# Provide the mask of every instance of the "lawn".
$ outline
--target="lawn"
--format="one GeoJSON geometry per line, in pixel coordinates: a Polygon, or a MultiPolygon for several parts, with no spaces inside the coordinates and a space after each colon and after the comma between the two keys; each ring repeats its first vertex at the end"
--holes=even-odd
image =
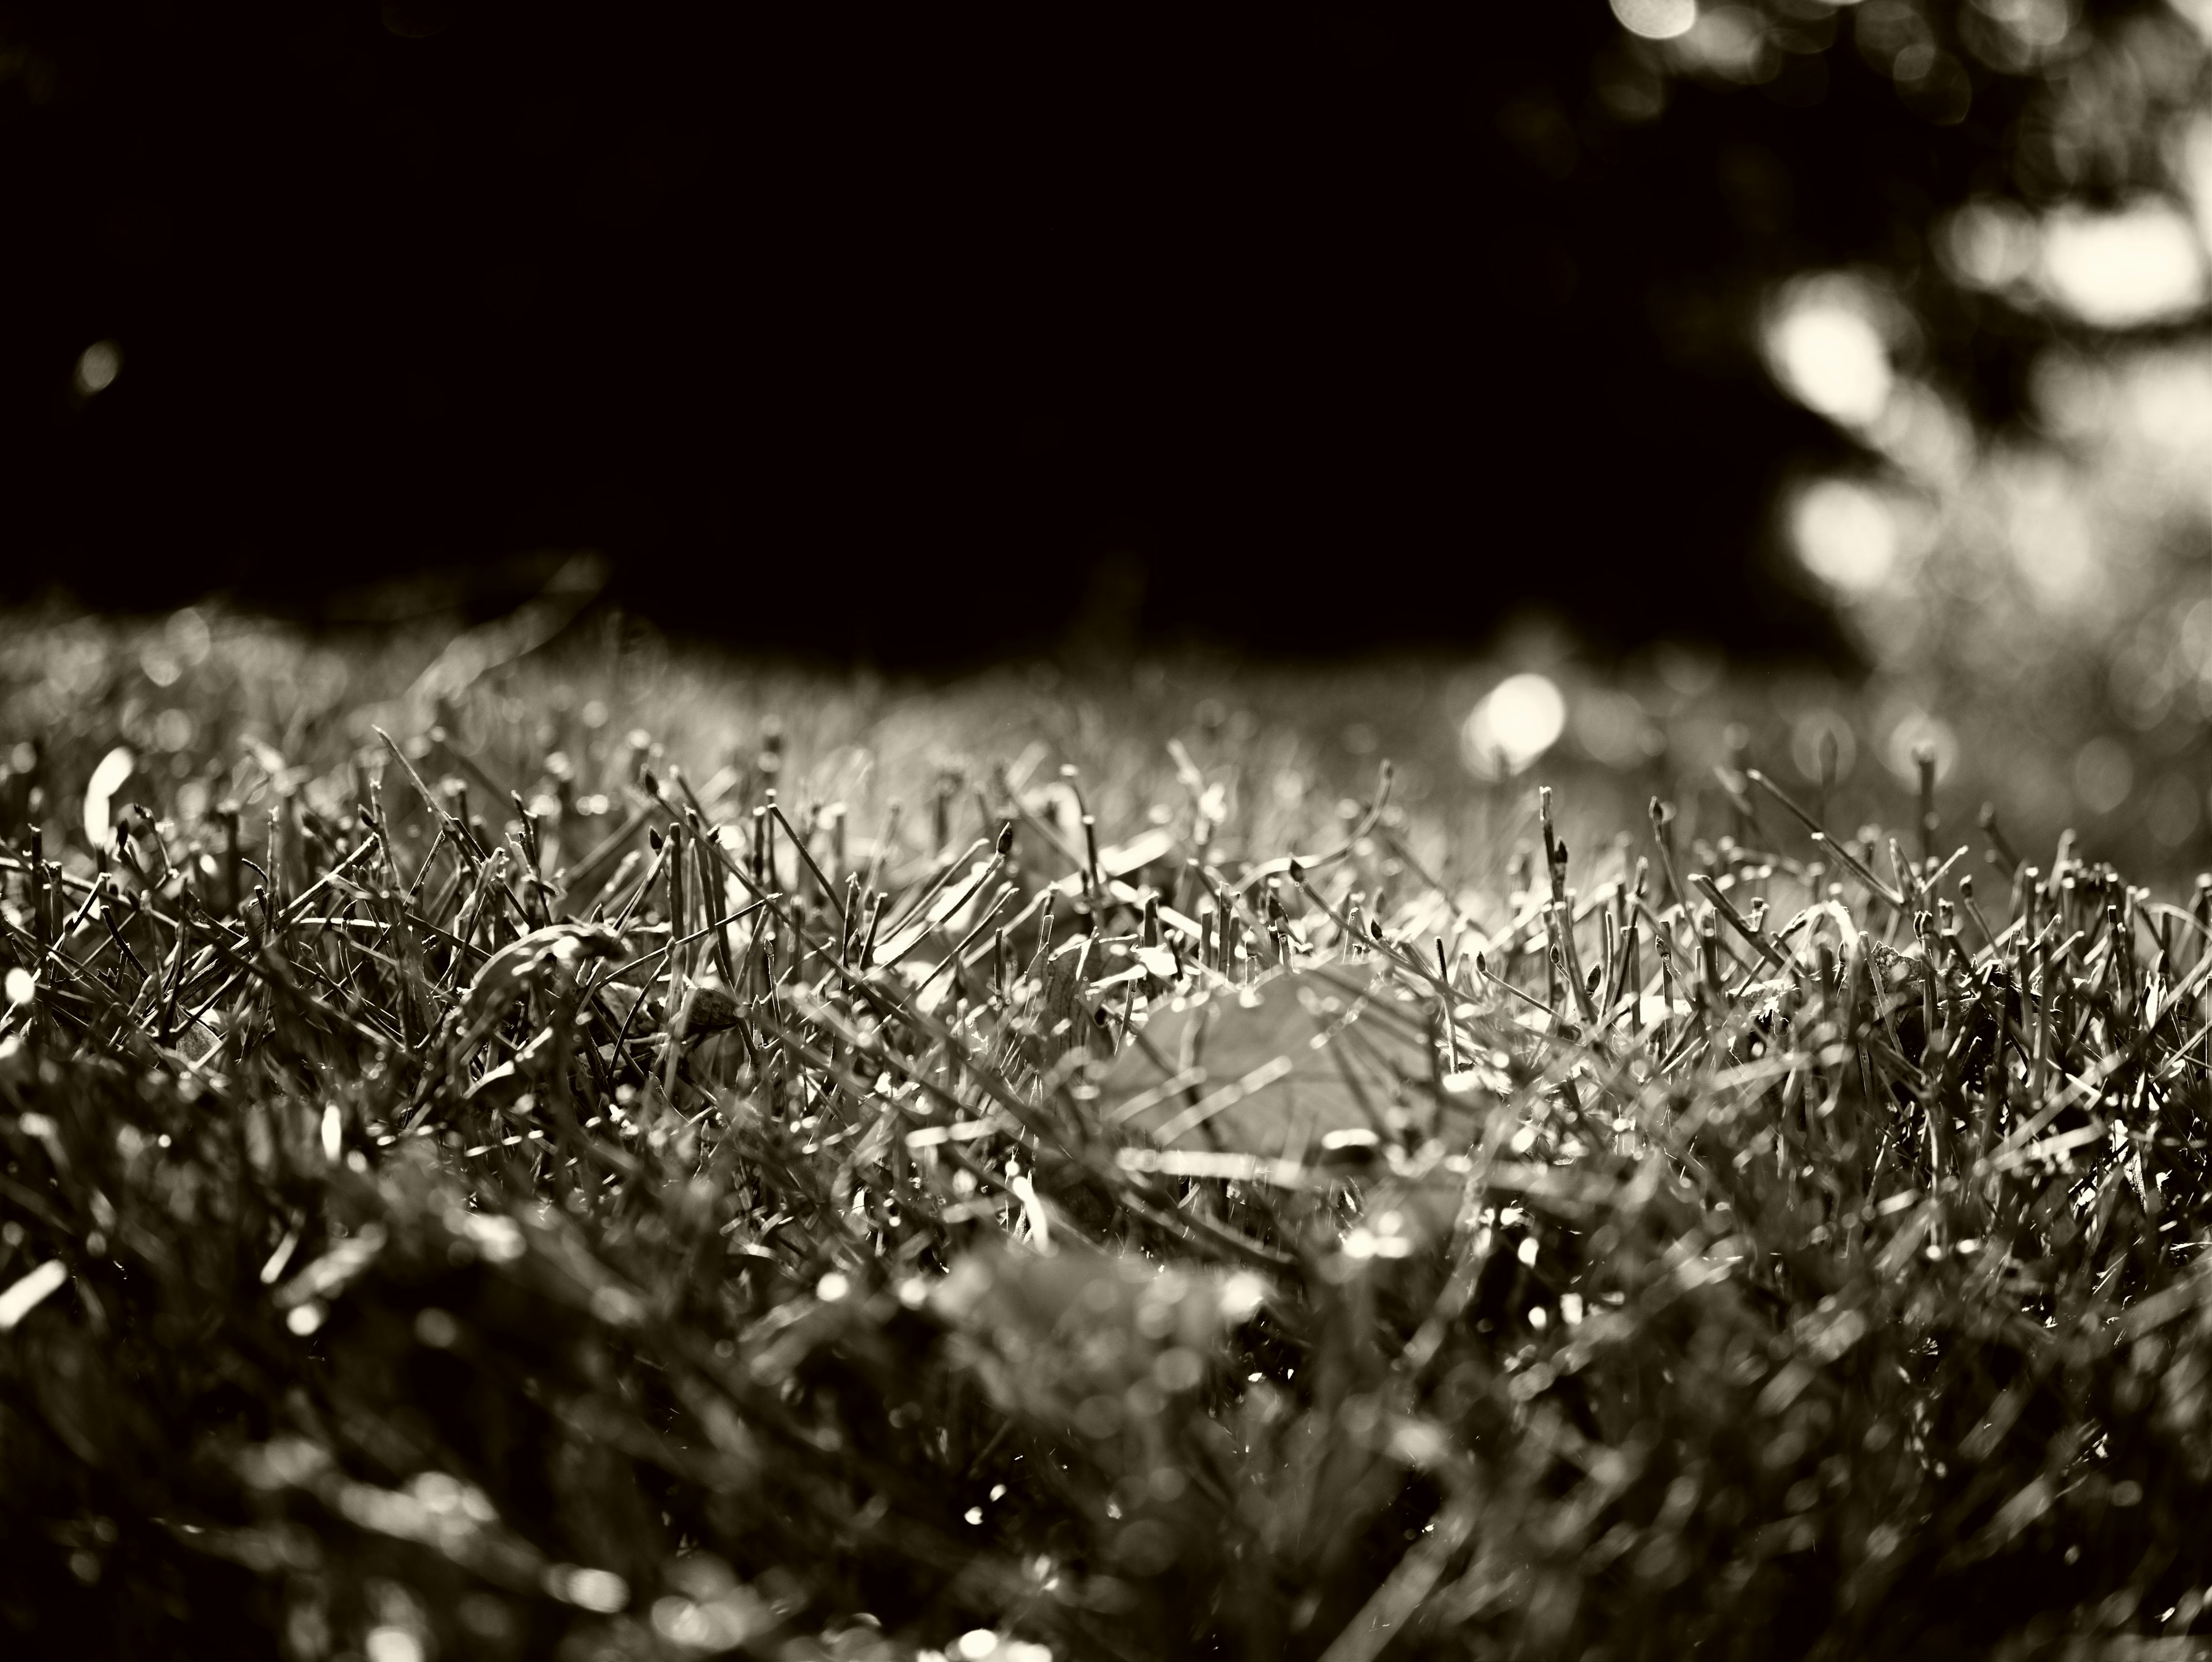
{"type": "Polygon", "coordinates": [[[1100,1657],[2166,1655],[2212,1596],[2212,1312],[2205,1277],[2212,899],[1984,826],[1938,758],[1856,776],[1729,682],[1677,676],[1659,744],[1607,746],[1576,687],[1561,746],[1520,773],[1462,739],[1495,668],[1440,661],[1298,671],[1187,656],[1135,668],[1012,667],[935,685],[720,660],[599,616],[518,615],[450,640],[410,629],[318,638],[211,611],[137,624],[19,618],[0,646],[0,1614],[25,1653],[317,1658],[1100,1657]]]}

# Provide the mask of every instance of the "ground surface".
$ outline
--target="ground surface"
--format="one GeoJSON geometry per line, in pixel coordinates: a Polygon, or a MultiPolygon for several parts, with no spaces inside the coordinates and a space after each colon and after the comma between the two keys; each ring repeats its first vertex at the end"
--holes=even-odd
{"type": "Polygon", "coordinates": [[[0,1022],[0,1613],[28,1645],[106,1655],[465,1656],[1241,1656],[2113,1653],[2191,1629],[2212,1581],[2208,1429],[2205,901],[2135,889],[2065,848],[2021,865],[1946,792],[1886,788],[1899,839],[1857,835],[1886,791],[1803,779],[1785,723],[1726,733],[1728,688],[1672,680],[1663,752],[1578,723],[1537,772],[1486,782],[1461,722],[1495,674],[1441,664],[1314,674],[1188,661],[1138,672],[1014,670],[933,688],[711,663],[608,624],[522,615],[462,636],[308,641],[216,614],[135,626],[41,622],[0,651],[7,978],[0,1022]]]}

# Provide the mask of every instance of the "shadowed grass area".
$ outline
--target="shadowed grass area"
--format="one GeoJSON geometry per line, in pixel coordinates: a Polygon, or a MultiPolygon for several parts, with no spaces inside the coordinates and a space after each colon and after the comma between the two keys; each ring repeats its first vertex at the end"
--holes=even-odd
{"type": "Polygon", "coordinates": [[[2172,904],[2066,851],[2045,868],[1947,855],[1933,782],[1903,839],[1816,837],[1813,807],[1749,766],[1729,770],[1711,838],[1578,774],[1603,808],[1534,819],[1518,787],[1445,788],[1457,741],[1422,711],[1457,694],[1399,677],[1244,690],[1212,718],[1006,675],[936,690],[696,669],[644,648],[501,668],[496,638],[436,674],[413,642],[328,649],[226,620],[146,631],[41,630],[9,648],[9,742],[0,1046],[0,1618],[36,1653],[432,1657],[1173,1656],[2130,1654],[2195,1622],[2212,1576],[2206,1092],[2207,895],[2172,904]]]}

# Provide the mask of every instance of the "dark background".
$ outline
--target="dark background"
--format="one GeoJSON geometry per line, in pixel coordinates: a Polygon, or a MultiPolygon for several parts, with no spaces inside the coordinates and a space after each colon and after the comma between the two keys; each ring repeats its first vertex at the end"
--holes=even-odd
{"type": "Polygon", "coordinates": [[[150,609],[216,590],[317,616],[348,615],[396,573],[441,572],[478,608],[512,603],[543,548],[605,550],[617,598],[673,628],[833,653],[938,661],[1067,639],[1200,636],[1297,652],[1480,638],[1522,605],[1546,604],[1601,646],[1689,633],[1741,650],[1841,652],[1824,609],[1774,546],[1774,487],[1847,447],[1768,383],[1753,344],[1759,294],[1790,271],[1856,261],[1880,265],[1942,325],[1937,373],[1992,420],[2010,419],[2038,329],[1944,288],[1925,251],[1935,215],[1978,190],[2024,191],[2016,131],[2038,80],[1984,74],[1964,122],[1916,109],[1841,36],[1753,88],[1662,76],[1598,0],[1475,5],[855,9],[532,4],[106,5],[1,7],[0,180],[9,243],[0,330],[1,592],[150,609]],[[91,400],[71,391],[76,355],[101,338],[121,344],[121,378],[91,400]]]}

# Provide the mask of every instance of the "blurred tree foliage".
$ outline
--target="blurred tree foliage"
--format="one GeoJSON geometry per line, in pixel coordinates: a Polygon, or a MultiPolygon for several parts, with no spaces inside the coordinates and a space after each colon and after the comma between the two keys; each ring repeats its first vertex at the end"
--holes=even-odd
{"type": "Polygon", "coordinates": [[[12,206],[11,304],[0,327],[12,591],[58,581],[108,605],[162,604],[216,585],[303,603],[410,567],[460,567],[538,545],[605,547],[626,600],[682,626],[891,658],[943,658],[1080,629],[1098,642],[1186,628],[1300,648],[1475,635],[1533,600],[1614,642],[1689,632],[1741,648],[1837,648],[1821,603],[1774,552],[1773,487],[1837,460],[1850,443],[1776,391],[1756,346],[1761,303],[1793,273],[1846,266],[1877,273],[1911,317],[1911,366],[1990,422],[2015,420],[2037,355],[2079,325],[1960,283],[1930,252],[1948,212],[1984,196],[2040,207],[2179,190],[2174,135],[2204,86],[2201,21],[2159,0],[1539,1],[1479,6],[915,9],[872,17],[788,9],[483,4],[426,0],[313,9],[14,2],[0,9],[0,186],[12,206]],[[120,344],[113,385],[89,396],[71,375],[88,344],[120,344]]]}

